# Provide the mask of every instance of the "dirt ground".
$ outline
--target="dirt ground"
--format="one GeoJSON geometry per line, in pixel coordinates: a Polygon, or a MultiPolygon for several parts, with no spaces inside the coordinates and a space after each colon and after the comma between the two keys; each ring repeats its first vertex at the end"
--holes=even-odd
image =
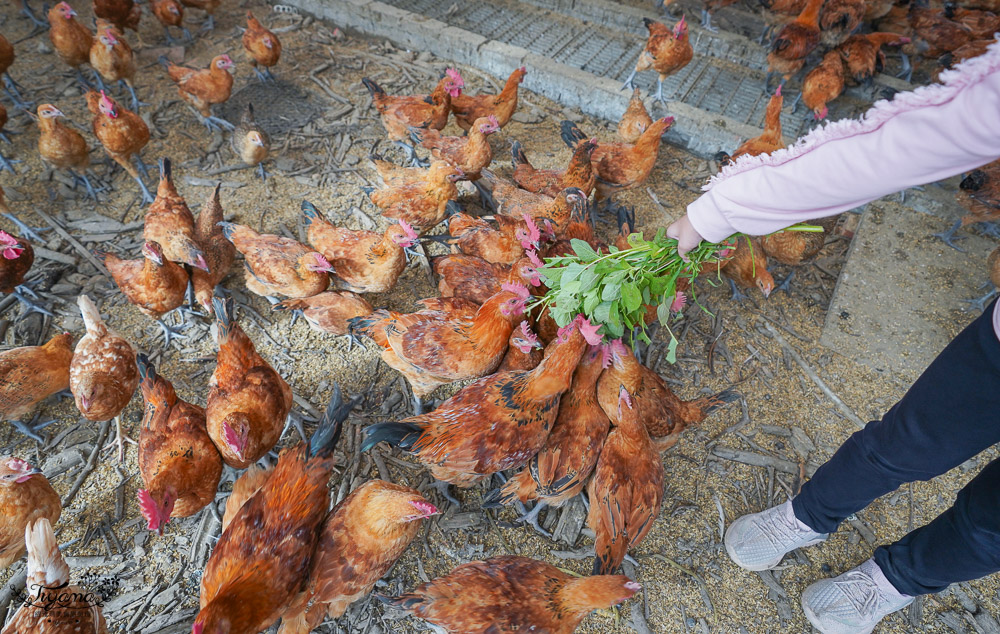
{"type": "MultiPolygon", "coordinates": [[[[730,562],[720,542],[724,527],[741,514],[782,502],[800,486],[802,474],[820,464],[856,428],[792,360],[791,346],[862,421],[876,417],[902,395],[914,377],[877,373],[818,345],[819,332],[855,223],[847,217],[816,262],[800,271],[789,292],[731,302],[728,289],[702,285],[698,296],[709,312],[691,309],[675,329],[682,341],[677,365],[666,364],[658,337],[647,360],[686,399],[734,386],[746,397],[688,432],[663,458],[668,484],[661,516],[625,571],[643,584],[641,599],[587,618],[580,632],[808,632],[798,604],[800,593],[812,580],[844,571],[866,559],[873,549],[930,520],[950,504],[955,491],[990,459],[984,455],[932,483],[916,483],[875,502],[822,546],[796,553],[772,573],[746,573],[730,562]]],[[[153,135],[142,156],[151,167],[164,155],[174,160],[174,180],[195,211],[220,177],[226,218],[272,233],[303,236],[299,204],[308,199],[335,221],[351,227],[386,226],[359,189],[375,180],[366,158],[374,148],[399,162],[403,154],[388,144],[359,78],[370,75],[391,93],[427,92],[448,62],[342,33],[333,26],[254,2],[242,3],[279,34],[285,49],[275,73],[284,86],[260,87],[238,43],[243,14],[232,4],[219,13],[215,32],[200,35],[184,49],[164,50],[162,29],[148,13],[142,18],[137,90],[153,135]],[[252,97],[262,124],[272,132],[273,155],[266,183],[250,170],[238,170],[226,135],[205,132],[156,62],[161,53],[200,67],[224,51],[237,60],[235,95],[221,113],[232,121],[252,97]]],[[[119,587],[103,608],[113,632],[188,632],[197,606],[199,581],[235,473],[227,468],[217,503],[191,518],[171,521],[162,537],[146,532],[135,497],[141,485],[134,445],[121,465],[110,450],[91,469],[85,466],[97,442],[112,444],[100,424],[83,421],[69,399],[52,399],[42,407],[35,426],[42,444],[5,425],[0,428],[0,455],[15,454],[42,466],[64,498],[82,474],[86,479],[56,527],[75,576],[91,573],[118,580],[119,587]]],[[[49,228],[41,211],[82,244],[79,249],[52,229],[43,233],[52,256],[38,258],[30,278],[57,316],[25,315],[15,301],[0,301],[1,349],[38,343],[61,330],[83,335],[75,299],[83,291],[96,300],[111,325],[151,358],[184,399],[203,405],[215,355],[207,318],[194,319],[184,338],[165,348],[154,323],[136,311],[81,252],[101,248],[138,257],[143,214],[136,184],[95,146],[92,155],[94,182],[105,188],[96,204],[68,178],[41,165],[35,146],[37,131],[29,117],[10,108],[11,144],[0,144],[0,153],[19,160],[16,175],[0,174],[13,213],[33,228],[49,228]]],[[[303,321],[270,310],[265,299],[244,292],[241,272],[225,280],[240,304],[240,323],[296,391],[296,413],[309,434],[337,382],[348,393],[366,395],[342,439],[342,470],[330,483],[336,501],[367,479],[380,476],[423,489],[430,481],[426,471],[407,457],[381,448],[359,456],[359,434],[365,424],[407,416],[409,396],[404,381],[369,348],[348,348],[346,341],[311,331],[303,321]]],[[[427,526],[382,584],[381,592],[401,592],[470,560],[509,553],[537,557],[580,574],[591,568],[592,541],[586,530],[567,530],[571,543],[554,542],[515,522],[514,509],[486,513],[478,508],[486,486],[462,492],[460,510],[435,497],[446,512],[427,526]]],[[[53,102],[96,145],[76,76],[55,57],[45,32],[31,36],[31,24],[8,2],[0,11],[0,31],[15,44],[18,58],[9,71],[35,103],[53,102]]],[[[877,633],[985,631],[974,619],[1000,613],[997,578],[993,576],[917,602],[913,608],[888,618],[877,633]]],[[[536,166],[561,166],[570,154],[558,136],[558,122],[567,117],[604,138],[613,128],[524,92],[520,111],[493,143],[498,171],[509,170],[509,140],[519,139],[536,166]]],[[[623,195],[621,202],[636,206],[641,229],[667,225],[695,196],[715,165],[665,145],[648,185],[623,195]]],[[[425,629],[424,623],[397,615],[368,599],[356,603],[346,616],[318,632],[410,632],[425,629]]],[[[376,306],[412,311],[416,299],[437,295],[424,266],[415,261],[392,292],[367,298],[376,306]]],[[[494,89],[501,81],[461,67],[469,92],[494,89]]],[[[136,437],[143,403],[138,393],[122,416],[127,430],[136,437]]],[[[3,588],[23,569],[23,561],[0,573],[3,588]]],[[[290,425],[280,445],[299,443],[298,432],[290,425]]],[[[195,33],[202,15],[192,9],[185,21],[195,33]]],[[[73,6],[89,25],[90,6],[73,6]]],[[[601,231],[614,232],[613,219],[604,218],[601,231]]],[[[542,513],[550,529],[560,513],[542,513]]],[[[956,318],[955,333],[974,316],[956,318]]],[[[776,266],[775,279],[783,280],[789,270],[776,266]]],[[[461,202],[476,205],[470,190],[461,202]]],[[[15,229],[2,217],[0,229],[15,229]]]]}

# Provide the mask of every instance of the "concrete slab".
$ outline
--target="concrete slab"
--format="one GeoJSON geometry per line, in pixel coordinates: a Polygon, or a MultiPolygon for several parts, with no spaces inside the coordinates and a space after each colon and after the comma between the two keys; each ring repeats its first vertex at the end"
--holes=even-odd
{"type": "Polygon", "coordinates": [[[914,380],[957,333],[977,316],[962,300],[980,296],[985,292],[979,288],[987,280],[986,257],[997,245],[996,241],[965,230],[958,235],[968,236],[960,244],[965,253],[949,248],[931,234],[947,229],[961,211],[932,185],[926,194],[908,192],[906,206],[885,200],[872,203],[862,217],[828,311],[820,342],[824,345],[851,359],[881,371],[890,370],[914,380]],[[932,213],[914,211],[911,205],[932,213]]]}

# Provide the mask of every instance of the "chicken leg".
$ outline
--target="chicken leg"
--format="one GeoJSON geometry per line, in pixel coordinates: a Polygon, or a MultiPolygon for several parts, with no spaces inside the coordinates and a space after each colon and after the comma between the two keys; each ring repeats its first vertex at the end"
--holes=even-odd
{"type": "MultiPolygon", "coordinates": [[[[972,299],[963,299],[961,301],[969,304],[979,312],[985,311],[988,303],[997,295],[1000,290],[995,288],[986,294],[978,298],[972,299]]],[[[991,285],[988,281],[986,285],[991,285]]]]}
{"type": "MultiPolygon", "coordinates": [[[[124,157],[109,153],[112,159],[122,167],[139,185],[142,195],[141,205],[150,204],[155,200],[144,183],[137,170],[132,166],[127,157],[124,157]]],[[[136,161],[142,166],[144,165],[136,154],[136,161]]]]}
{"type": "Polygon", "coordinates": [[[701,24],[702,28],[714,33],[718,33],[718,27],[713,26],[712,21],[712,14],[705,8],[703,8],[701,14],[701,24]]]}
{"type": "Polygon", "coordinates": [[[662,94],[664,77],[660,76],[658,79],[658,86],[655,101],[660,103],[666,106],[666,102],[664,99],[662,94]]]}
{"type": "Polygon", "coordinates": [[[106,451],[117,446],[118,450],[119,462],[123,464],[125,456],[125,445],[128,443],[135,444],[138,448],[138,443],[133,439],[124,433],[121,423],[121,416],[119,415],[114,417],[114,421],[116,426],[116,435],[115,444],[105,447],[104,451],[106,451]]]}
{"type": "Polygon", "coordinates": [[[0,215],[14,223],[22,234],[29,239],[38,242],[44,243],[47,240],[41,236],[39,232],[47,231],[51,229],[40,227],[36,229],[29,226],[16,217],[9,213],[4,212],[0,215]]]}
{"type": "Polygon", "coordinates": [[[38,29],[35,30],[48,30],[50,26],[46,20],[38,18],[31,9],[26,0],[21,0],[21,13],[28,17],[30,21],[34,23],[38,29]]]}
{"type": "Polygon", "coordinates": [[[458,508],[462,507],[461,502],[450,494],[450,483],[435,479],[435,480],[427,486],[434,489],[440,493],[443,497],[458,508]]]}
{"type": "Polygon", "coordinates": [[[547,538],[552,540],[552,534],[543,528],[539,523],[538,516],[541,510],[548,505],[539,499],[535,504],[531,511],[528,511],[523,503],[516,502],[519,509],[523,514],[515,520],[520,523],[525,523],[533,527],[535,531],[547,538]]]}
{"type": "Polygon", "coordinates": [[[961,252],[965,251],[953,243],[956,240],[966,239],[963,235],[956,237],[955,234],[962,225],[961,220],[957,220],[950,229],[939,233],[931,234],[940,239],[947,245],[961,252]]]}
{"type": "Polygon", "coordinates": [[[3,82],[5,87],[5,91],[15,107],[28,111],[34,104],[34,102],[24,101],[19,89],[19,84],[7,73],[3,73],[3,82]]]}
{"type": "Polygon", "coordinates": [[[133,111],[137,112],[140,106],[148,106],[149,104],[138,100],[137,96],[131,81],[126,79],[119,80],[119,85],[124,84],[130,94],[132,107],[133,111]]]}
{"type": "Polygon", "coordinates": [[[626,80],[620,90],[624,90],[628,89],[631,90],[634,88],[633,81],[637,73],[637,69],[634,68],[631,73],[626,80]]]}

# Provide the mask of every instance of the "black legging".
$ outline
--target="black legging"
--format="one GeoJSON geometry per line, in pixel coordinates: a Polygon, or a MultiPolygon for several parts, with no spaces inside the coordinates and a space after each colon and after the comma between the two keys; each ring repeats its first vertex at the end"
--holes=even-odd
{"type": "MultiPolygon", "coordinates": [[[[882,419],[853,434],[804,486],[792,505],[797,518],[817,532],[833,532],[841,521],[902,484],[917,480],[928,480],[947,471],[1000,441],[1000,344],[991,322],[996,299],[980,317],[962,331],[939,355],[902,398],[882,419]]],[[[978,578],[1000,570],[1000,459],[993,461],[958,493],[955,504],[926,526],[916,529],[892,545],[879,547],[873,557],[896,590],[911,596],[937,592],[956,582],[978,578]]]]}

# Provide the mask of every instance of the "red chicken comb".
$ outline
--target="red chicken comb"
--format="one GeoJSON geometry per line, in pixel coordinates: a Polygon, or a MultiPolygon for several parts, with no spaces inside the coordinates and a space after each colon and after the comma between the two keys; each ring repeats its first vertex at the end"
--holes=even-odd
{"type": "Polygon", "coordinates": [[[622,355],[627,353],[627,349],[621,339],[619,338],[603,344],[602,347],[602,368],[608,368],[616,357],[620,358],[622,355]]]}
{"type": "Polygon", "coordinates": [[[228,446],[242,458],[242,453],[244,449],[245,439],[230,426],[228,422],[223,422],[223,439],[228,446]]]}
{"type": "Polygon", "coordinates": [[[17,240],[10,234],[4,231],[0,230],[0,245],[6,246],[10,246],[18,244],[17,240]]]}
{"type": "Polygon", "coordinates": [[[678,291],[675,295],[671,303],[670,308],[670,312],[679,312],[683,309],[687,302],[687,297],[684,292],[678,291]]]}
{"type": "Polygon", "coordinates": [[[27,471],[32,469],[32,466],[26,461],[22,459],[18,458],[10,458],[6,463],[9,469],[16,472],[22,472],[27,471]]]}
{"type": "Polygon", "coordinates": [[[589,345],[596,345],[600,344],[603,338],[598,332],[601,326],[592,324],[584,315],[578,315],[575,321],[576,324],[584,338],[589,345]]]}
{"type": "Polygon", "coordinates": [[[637,592],[641,590],[642,586],[637,582],[633,581],[629,581],[624,584],[625,589],[633,592],[637,592]]]}
{"type": "Polygon", "coordinates": [[[115,102],[111,98],[107,96],[103,90],[99,92],[101,96],[100,101],[101,105],[106,108],[111,110],[113,117],[115,110],[115,102]]]}
{"type": "Polygon", "coordinates": [[[0,231],[0,251],[4,259],[12,260],[19,258],[24,248],[17,241],[14,237],[4,231],[0,231]]]}
{"type": "Polygon", "coordinates": [[[500,127],[500,125],[496,116],[492,114],[488,116],[488,121],[491,126],[494,126],[498,128],[500,127]]]}
{"type": "Polygon", "coordinates": [[[541,237],[540,231],[533,217],[526,213],[524,213],[523,218],[528,229],[528,237],[530,242],[534,243],[539,241],[541,237]]]}
{"type": "Polygon", "coordinates": [[[530,299],[530,293],[528,289],[525,285],[514,282],[512,283],[503,283],[501,287],[503,291],[507,291],[516,295],[523,301],[530,299]]]}
{"type": "Polygon", "coordinates": [[[528,344],[524,347],[518,346],[519,351],[525,354],[529,353],[532,348],[542,348],[541,344],[536,334],[532,330],[532,329],[526,320],[521,322],[520,327],[521,337],[528,344]]]}
{"type": "Polygon", "coordinates": [[[779,84],[774,94],[775,97],[779,97],[781,96],[782,84],[779,84]]]}
{"type": "Polygon", "coordinates": [[[147,489],[140,489],[137,495],[141,514],[147,521],[147,530],[159,530],[160,526],[159,519],[159,510],[155,501],[147,489]]]}
{"type": "Polygon", "coordinates": [[[683,13],[681,18],[675,26],[674,31],[675,36],[681,35],[686,29],[686,20],[683,13]]]}
{"type": "Polygon", "coordinates": [[[192,634],[203,634],[204,626],[203,624],[199,623],[195,623],[192,627],[192,634]]]}
{"type": "Polygon", "coordinates": [[[464,81],[459,72],[459,71],[453,68],[448,68],[445,72],[448,77],[452,79],[455,84],[460,87],[464,87],[464,81]]]}
{"type": "Polygon", "coordinates": [[[540,259],[534,249],[529,249],[525,251],[529,260],[534,267],[543,267],[544,263],[540,259]]]}
{"type": "Polygon", "coordinates": [[[412,241],[416,241],[419,237],[411,225],[404,220],[400,219],[398,223],[403,230],[407,237],[412,241]]]}
{"type": "Polygon", "coordinates": [[[428,517],[440,513],[440,511],[431,503],[424,500],[413,500],[409,503],[423,515],[421,516],[428,517]]]}

